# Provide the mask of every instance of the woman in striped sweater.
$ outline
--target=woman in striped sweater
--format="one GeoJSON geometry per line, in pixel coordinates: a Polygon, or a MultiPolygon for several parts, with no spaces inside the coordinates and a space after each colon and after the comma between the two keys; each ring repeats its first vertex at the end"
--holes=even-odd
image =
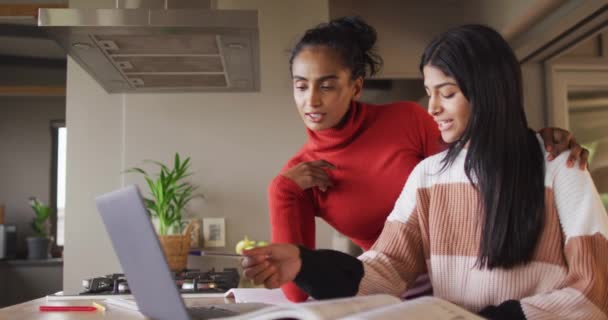
{"type": "Polygon", "coordinates": [[[588,172],[566,169],[567,154],[547,162],[540,137],[528,128],[522,101],[522,83],[519,65],[510,47],[496,31],[480,25],[466,25],[449,30],[432,41],[423,55],[420,67],[430,100],[429,112],[437,123],[442,139],[450,146],[447,150],[424,160],[413,170],[374,246],[357,259],[331,250],[311,250],[289,244],[276,244],[247,251],[243,264],[247,276],[272,288],[292,280],[316,299],[376,293],[402,294],[419,274],[428,273],[437,296],[493,319],[607,319],[608,312],[608,217],[588,172]]]}

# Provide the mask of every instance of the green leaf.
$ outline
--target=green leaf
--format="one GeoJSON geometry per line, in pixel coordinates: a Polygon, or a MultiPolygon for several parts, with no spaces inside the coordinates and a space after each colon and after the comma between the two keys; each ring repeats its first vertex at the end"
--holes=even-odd
{"type": "Polygon", "coordinates": [[[146,171],[140,168],[135,167],[127,170],[125,171],[128,173],[140,173],[147,177],[148,175],[146,171]]]}
{"type": "Polygon", "coordinates": [[[47,221],[52,211],[50,207],[37,199],[38,198],[32,197],[29,200],[32,208],[35,214],[30,225],[36,236],[42,237],[46,237],[48,232],[48,223],[47,221]]]}
{"type": "Polygon", "coordinates": [[[173,166],[170,167],[160,162],[151,160],[144,160],[144,163],[155,165],[159,170],[153,179],[149,171],[136,167],[127,170],[128,173],[135,173],[143,175],[148,186],[151,197],[144,200],[147,207],[153,217],[158,220],[158,230],[160,234],[165,234],[173,227],[178,230],[180,229],[183,210],[190,200],[199,195],[195,195],[194,191],[198,188],[185,179],[193,174],[189,172],[190,164],[190,157],[182,158],[176,151],[173,161],[173,166]]]}
{"type": "Polygon", "coordinates": [[[174,162],[174,166],[175,168],[179,168],[180,166],[180,160],[179,153],[176,153],[175,155],[174,162]]]}

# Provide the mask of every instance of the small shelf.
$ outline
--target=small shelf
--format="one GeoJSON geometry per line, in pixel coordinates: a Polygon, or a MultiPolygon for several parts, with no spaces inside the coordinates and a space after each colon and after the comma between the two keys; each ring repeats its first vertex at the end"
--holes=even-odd
{"type": "Polygon", "coordinates": [[[37,4],[0,4],[0,17],[30,17],[37,18],[38,14],[38,10],[41,8],[66,8],[69,6],[67,4],[47,3],[41,3],[37,4]]]}
{"type": "Polygon", "coordinates": [[[0,96],[66,96],[66,86],[0,86],[0,96]]]}

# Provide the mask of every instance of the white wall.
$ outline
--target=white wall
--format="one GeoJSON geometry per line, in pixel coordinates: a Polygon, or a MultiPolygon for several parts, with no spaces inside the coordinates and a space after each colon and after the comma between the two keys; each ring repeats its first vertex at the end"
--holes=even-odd
{"type": "MultiPolygon", "coordinates": [[[[200,185],[207,198],[205,202],[197,201],[191,208],[191,214],[201,217],[226,216],[228,251],[244,234],[261,239],[269,239],[268,211],[266,201],[266,189],[269,181],[306,139],[305,130],[296,112],[292,99],[288,68],[288,51],[303,30],[328,19],[327,1],[265,0],[219,1],[219,8],[259,9],[261,61],[261,92],[236,94],[206,93],[176,94],[123,94],[109,95],[70,58],[68,65],[67,109],[68,141],[68,154],[65,261],[64,266],[64,290],[69,293],[81,290],[80,281],[84,278],[116,271],[120,269],[102,224],[94,207],[94,196],[130,183],[142,181],[138,176],[120,174],[125,168],[141,164],[143,158],[168,162],[176,151],[192,157],[193,181],[200,185]]],[[[330,231],[325,225],[318,238],[322,244],[330,245],[330,231]]]]}

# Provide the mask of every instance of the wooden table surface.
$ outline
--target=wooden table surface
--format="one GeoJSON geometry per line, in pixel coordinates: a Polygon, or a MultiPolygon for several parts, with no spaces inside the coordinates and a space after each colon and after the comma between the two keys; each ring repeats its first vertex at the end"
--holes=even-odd
{"type": "MultiPolygon", "coordinates": [[[[47,302],[45,297],[0,309],[0,319],[31,320],[55,320],[64,319],[68,320],[79,319],[113,319],[117,320],[138,319],[145,319],[147,318],[135,311],[124,309],[106,304],[101,299],[89,300],[51,301],[47,302]],[[94,301],[106,306],[107,311],[85,312],[39,312],[39,306],[44,305],[62,306],[75,305],[91,305],[94,301]]],[[[234,300],[222,298],[189,298],[184,300],[187,306],[201,306],[219,304],[227,304],[234,303],[234,300]]]]}

